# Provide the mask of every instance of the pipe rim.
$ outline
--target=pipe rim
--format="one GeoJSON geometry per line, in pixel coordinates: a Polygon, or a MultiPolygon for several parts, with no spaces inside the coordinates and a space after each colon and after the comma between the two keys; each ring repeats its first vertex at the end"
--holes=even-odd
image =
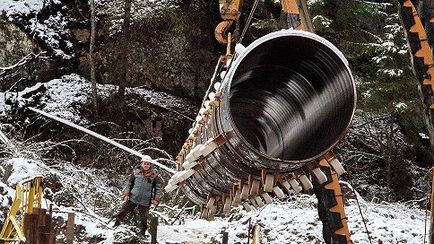
{"type": "Polygon", "coordinates": [[[333,44],[324,38],[313,33],[299,30],[283,30],[270,33],[256,40],[244,49],[242,53],[235,57],[235,59],[228,71],[222,83],[224,87],[223,94],[228,95],[230,94],[233,78],[239,66],[242,62],[244,58],[248,56],[250,52],[260,45],[268,41],[281,37],[302,37],[310,39],[323,45],[335,53],[344,66],[351,81],[352,91],[353,96],[352,103],[352,110],[347,123],[340,134],[339,133],[333,143],[324,150],[311,157],[303,159],[297,159],[291,160],[272,157],[256,149],[247,141],[239,130],[233,119],[231,107],[229,101],[222,104],[228,112],[229,122],[232,124],[231,128],[236,131],[239,138],[251,151],[266,159],[271,161],[285,164],[304,163],[312,162],[321,157],[334,148],[346,134],[350,127],[355,113],[357,100],[356,85],[347,60],[341,51],[333,44]]]}

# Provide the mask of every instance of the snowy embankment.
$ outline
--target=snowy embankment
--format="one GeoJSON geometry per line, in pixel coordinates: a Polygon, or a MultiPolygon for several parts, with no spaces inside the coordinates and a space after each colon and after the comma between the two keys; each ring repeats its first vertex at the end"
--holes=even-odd
{"type": "MultiPolygon", "coordinates": [[[[70,121],[80,125],[89,125],[90,122],[85,118],[81,116],[80,107],[91,102],[91,82],[76,74],[65,75],[58,79],[54,79],[45,83],[39,83],[18,93],[17,97],[12,93],[5,94],[0,91],[0,115],[5,114],[6,110],[10,110],[10,106],[4,104],[4,98],[8,97],[17,102],[19,107],[24,107],[29,104],[43,110],[43,111],[70,121]]],[[[190,113],[187,104],[190,104],[185,100],[163,92],[159,92],[143,88],[126,88],[126,96],[132,95],[140,97],[151,105],[171,111],[181,115],[190,113]]],[[[97,84],[97,93],[99,98],[104,99],[108,98],[111,94],[115,94],[118,89],[118,86],[105,84],[107,85],[97,84]]]]}
{"type": "MultiPolygon", "coordinates": [[[[211,221],[197,219],[197,213],[193,216],[187,214],[182,216],[182,225],[166,225],[161,220],[158,229],[158,237],[159,243],[214,243],[222,240],[222,233],[226,230],[229,234],[229,243],[246,243],[249,223],[253,224],[257,223],[261,225],[261,238],[264,243],[322,243],[322,225],[318,217],[316,207],[316,198],[308,195],[294,195],[290,200],[282,202],[276,202],[265,207],[248,213],[240,209],[234,209],[229,217],[224,218],[218,217],[211,221]]],[[[423,210],[410,208],[400,203],[389,204],[385,203],[377,204],[361,201],[361,208],[374,244],[381,240],[385,243],[423,243],[425,214],[423,210]]],[[[61,217],[65,219],[68,212],[76,212],[76,224],[81,226],[81,236],[86,239],[98,239],[102,243],[111,243],[130,236],[136,236],[137,227],[122,225],[118,228],[114,229],[107,225],[108,219],[100,215],[101,211],[93,209],[91,204],[82,199],[84,205],[80,207],[68,207],[57,205],[53,208],[61,212],[55,214],[54,217],[61,217]]],[[[2,166],[13,165],[12,173],[6,182],[1,183],[2,192],[0,199],[3,208],[7,207],[15,192],[12,187],[19,181],[38,174],[42,174],[50,177],[54,174],[63,177],[64,185],[76,184],[80,187],[80,181],[84,175],[95,175],[90,169],[73,168],[68,171],[67,166],[63,176],[60,168],[50,168],[38,161],[16,158],[7,161],[2,166]],[[72,170],[76,173],[71,175],[72,170]]],[[[352,238],[355,243],[369,243],[359,211],[355,200],[351,200],[346,208],[352,238]]],[[[108,189],[102,195],[112,194],[106,198],[118,203],[115,192],[103,182],[95,182],[102,188],[108,189]]],[[[44,206],[53,202],[47,200],[43,200],[44,206]]],[[[89,194],[89,192],[76,192],[81,195],[89,194]]],[[[93,194],[99,195],[97,191],[93,194]]]]}

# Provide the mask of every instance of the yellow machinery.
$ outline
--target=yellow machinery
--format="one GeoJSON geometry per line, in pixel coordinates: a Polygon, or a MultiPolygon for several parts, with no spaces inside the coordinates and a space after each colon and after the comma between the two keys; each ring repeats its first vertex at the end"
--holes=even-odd
{"type": "Polygon", "coordinates": [[[431,141],[431,146],[434,147],[434,67],[434,63],[432,49],[431,45],[433,40],[429,40],[425,27],[432,26],[434,22],[434,17],[430,16],[427,18],[421,18],[419,12],[430,10],[433,7],[431,2],[426,1],[426,4],[430,4],[432,6],[415,6],[411,0],[401,0],[400,17],[403,28],[407,38],[407,42],[411,56],[414,72],[417,79],[419,81],[422,100],[425,106],[424,113],[425,124],[426,124],[431,141]]]}
{"type": "Polygon", "coordinates": [[[0,240],[6,243],[18,243],[26,241],[24,227],[24,218],[26,214],[32,214],[35,207],[36,208],[41,208],[43,189],[42,184],[43,176],[35,176],[35,177],[25,180],[17,184],[16,189],[16,193],[15,198],[11,206],[7,216],[4,222],[0,235],[0,240]]]}

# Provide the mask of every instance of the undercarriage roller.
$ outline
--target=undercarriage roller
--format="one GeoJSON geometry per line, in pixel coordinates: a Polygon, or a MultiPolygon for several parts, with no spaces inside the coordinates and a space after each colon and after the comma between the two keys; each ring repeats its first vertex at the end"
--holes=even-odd
{"type": "MultiPolygon", "coordinates": [[[[187,155],[189,163],[184,165],[187,171],[194,167],[195,174],[179,183],[181,187],[194,202],[202,205],[206,204],[208,194],[221,197],[231,195],[234,207],[248,199],[254,205],[264,205],[261,193],[266,192],[264,202],[270,202],[269,194],[283,197],[284,193],[299,192],[313,188],[310,180],[304,175],[297,179],[293,177],[295,172],[306,169],[312,162],[319,159],[334,147],[346,132],[354,113],[356,97],[354,81],[345,58],[339,50],[325,39],[309,32],[287,30],[272,33],[261,38],[244,48],[238,48],[232,63],[221,80],[217,77],[218,85],[213,86],[215,90],[207,94],[211,102],[203,104],[201,108],[211,107],[211,109],[202,109],[201,116],[210,110],[205,123],[200,117],[193,127],[203,122],[201,131],[195,130],[195,147],[185,148],[180,157],[180,166],[187,159],[182,155],[187,155]],[[283,180],[274,176],[284,176],[283,180]],[[239,187],[234,190],[235,184],[239,187]]],[[[321,171],[314,174],[323,182],[321,171]]]]}

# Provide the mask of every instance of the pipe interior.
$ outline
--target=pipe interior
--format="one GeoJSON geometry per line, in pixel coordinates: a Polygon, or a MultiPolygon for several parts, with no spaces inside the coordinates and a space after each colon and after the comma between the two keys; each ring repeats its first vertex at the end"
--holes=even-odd
{"type": "Polygon", "coordinates": [[[230,112],[236,129],[240,132],[243,139],[255,150],[270,157],[293,161],[309,160],[318,156],[335,145],[347,128],[351,120],[355,105],[354,83],[351,75],[345,64],[333,50],[318,41],[309,38],[297,36],[281,36],[264,42],[247,54],[240,63],[232,78],[229,100],[230,112]]]}

